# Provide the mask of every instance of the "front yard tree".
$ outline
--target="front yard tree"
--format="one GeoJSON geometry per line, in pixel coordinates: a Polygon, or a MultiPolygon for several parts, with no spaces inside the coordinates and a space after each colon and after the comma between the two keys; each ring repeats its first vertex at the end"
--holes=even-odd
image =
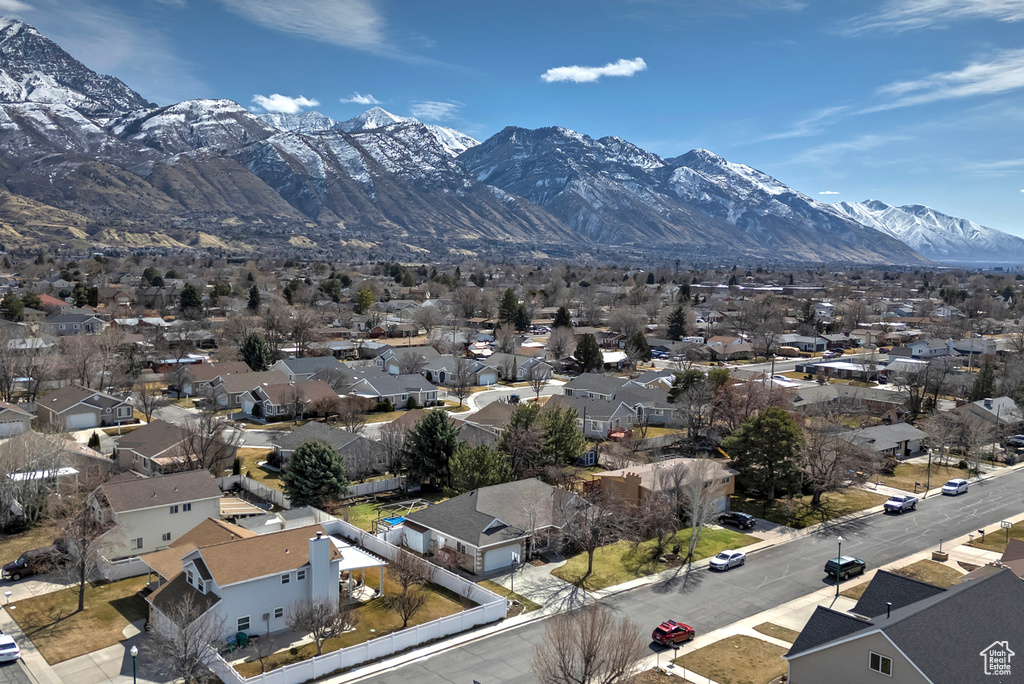
{"type": "Polygon", "coordinates": [[[459,399],[459,407],[461,408],[465,399],[470,395],[475,382],[475,377],[472,371],[472,361],[464,357],[456,357],[452,373],[449,383],[449,391],[459,399]]]}
{"type": "Polygon", "coordinates": [[[515,325],[519,304],[515,291],[511,288],[507,288],[503,293],[498,312],[498,320],[503,327],[515,325]]]}
{"type": "Polygon", "coordinates": [[[180,296],[180,308],[182,313],[187,316],[198,316],[202,309],[202,296],[198,288],[191,283],[187,283],[183,289],[180,296]]]}
{"type": "Polygon", "coordinates": [[[578,340],[575,352],[575,358],[584,372],[599,371],[603,369],[603,357],[600,348],[594,335],[590,333],[586,333],[578,340]]]}
{"type": "Polygon", "coordinates": [[[255,372],[261,372],[268,369],[273,359],[271,349],[269,344],[264,336],[256,332],[250,332],[243,340],[239,348],[239,354],[244,362],[255,372]]]}
{"type": "Polygon", "coordinates": [[[407,551],[399,550],[396,555],[387,566],[387,571],[392,578],[400,586],[400,593],[386,597],[388,605],[396,612],[403,622],[401,628],[406,628],[409,622],[427,602],[428,596],[425,586],[433,579],[433,566],[428,562],[407,551]]]}
{"type": "Polygon", "coordinates": [[[520,404],[513,412],[505,428],[499,437],[498,449],[509,458],[511,466],[517,478],[523,478],[540,466],[540,456],[544,441],[544,433],[541,425],[539,405],[535,404],[520,404]]]}
{"type": "Polygon", "coordinates": [[[627,341],[625,347],[625,351],[629,360],[634,367],[641,362],[650,362],[652,358],[652,352],[643,331],[636,331],[627,341]]]}
{"type": "Polygon", "coordinates": [[[452,487],[457,493],[462,493],[483,487],[505,483],[513,479],[513,472],[508,457],[485,444],[474,447],[465,442],[460,442],[455,450],[450,461],[452,476],[452,487]]]}
{"type": "Polygon", "coordinates": [[[670,340],[679,341],[687,335],[687,311],[685,307],[681,305],[673,309],[668,318],[668,326],[667,335],[670,340]]]}
{"type": "Polygon", "coordinates": [[[325,502],[338,499],[348,490],[348,482],[342,459],[334,449],[321,443],[310,441],[302,444],[294,451],[282,475],[285,493],[289,498],[293,506],[298,507],[307,505],[321,507],[325,502]]]}
{"type": "Polygon", "coordinates": [[[303,600],[292,605],[286,618],[286,624],[291,630],[308,633],[316,644],[317,655],[322,655],[324,641],[339,636],[356,625],[358,617],[348,605],[335,598],[316,600],[303,600]]]}
{"type": "Polygon", "coordinates": [[[186,469],[193,470],[207,469],[216,476],[221,475],[235,457],[241,433],[231,428],[229,423],[216,417],[212,410],[206,410],[188,417],[183,428],[182,457],[186,469]]]}
{"type": "Polygon", "coordinates": [[[777,489],[790,489],[798,485],[800,477],[799,454],[804,442],[801,430],[788,413],[776,406],[769,406],[754,417],[744,422],[738,430],[723,440],[722,447],[731,457],[733,466],[747,486],[764,493],[768,502],[775,501],[777,489]]]}
{"type": "Polygon", "coordinates": [[[405,440],[405,460],[409,475],[414,483],[435,482],[445,487],[451,487],[450,459],[458,443],[458,431],[450,421],[448,411],[436,410],[427,413],[408,433],[405,440]]]}
{"type": "Polygon", "coordinates": [[[648,653],[648,644],[640,625],[624,617],[618,619],[612,610],[602,606],[592,605],[576,611],[559,614],[548,620],[543,639],[534,652],[532,669],[542,684],[625,684],[633,680],[642,668],[642,660],[648,653]]]}
{"type": "Polygon", "coordinates": [[[812,495],[811,506],[816,509],[820,507],[823,494],[841,489],[850,478],[850,472],[863,472],[868,475],[874,473],[880,465],[870,452],[842,438],[840,430],[836,428],[834,424],[823,421],[814,421],[805,427],[803,447],[801,451],[801,467],[805,480],[811,489],[812,495]]]}
{"type": "Polygon", "coordinates": [[[68,484],[61,487],[51,498],[49,505],[50,515],[60,530],[60,536],[66,543],[60,551],[62,564],[69,577],[78,584],[78,613],[85,609],[85,587],[90,575],[95,569],[102,554],[108,543],[102,538],[111,527],[101,522],[93,508],[92,498],[100,483],[96,482],[68,484]]]}
{"type": "Polygon", "coordinates": [[[165,632],[154,630],[141,644],[149,660],[165,665],[167,669],[186,684],[196,684],[207,681],[212,673],[207,665],[210,645],[220,640],[220,635],[224,632],[223,619],[214,618],[214,614],[196,601],[193,594],[186,594],[170,607],[166,614],[171,623],[165,632]]]}
{"type": "Polygon", "coordinates": [[[538,400],[541,392],[551,379],[551,372],[549,366],[542,364],[535,364],[529,370],[527,376],[528,381],[538,400]]]}
{"type": "Polygon", "coordinates": [[[566,306],[559,306],[552,322],[552,328],[567,327],[572,325],[570,312],[566,306]]]}
{"type": "Polygon", "coordinates": [[[586,450],[586,438],[577,425],[578,414],[575,409],[568,407],[553,407],[542,413],[542,420],[544,428],[544,441],[541,450],[545,463],[551,465],[573,466],[586,450]]]}
{"type": "Polygon", "coordinates": [[[261,302],[261,296],[257,285],[253,284],[249,289],[247,306],[248,312],[254,315],[259,313],[261,302]]]}
{"type": "Polygon", "coordinates": [[[982,365],[977,374],[972,384],[968,397],[968,401],[973,402],[982,400],[993,396],[995,392],[995,370],[992,363],[986,360],[982,365]]]}
{"type": "Polygon", "coordinates": [[[169,404],[168,400],[163,395],[162,390],[153,383],[142,383],[135,391],[132,396],[134,408],[143,414],[147,423],[151,422],[154,414],[156,410],[169,404]]]}

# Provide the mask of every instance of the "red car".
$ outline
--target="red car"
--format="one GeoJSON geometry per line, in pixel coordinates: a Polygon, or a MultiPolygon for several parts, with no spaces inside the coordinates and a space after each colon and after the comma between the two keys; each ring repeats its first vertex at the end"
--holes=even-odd
{"type": "Polygon", "coordinates": [[[670,647],[693,639],[695,635],[695,630],[690,626],[673,620],[669,620],[662,623],[654,629],[651,637],[653,641],[659,644],[670,647]]]}

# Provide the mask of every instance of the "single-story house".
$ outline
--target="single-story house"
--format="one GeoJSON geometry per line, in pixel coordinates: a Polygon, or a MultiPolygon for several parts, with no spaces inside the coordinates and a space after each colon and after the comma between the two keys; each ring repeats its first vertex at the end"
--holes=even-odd
{"type": "Polygon", "coordinates": [[[37,400],[37,415],[42,424],[56,426],[69,431],[126,424],[134,422],[133,406],[128,399],[118,397],[77,385],[70,385],[59,389],[37,400]]]}
{"type": "Polygon", "coordinates": [[[264,383],[254,386],[249,397],[243,398],[242,407],[243,412],[263,418],[268,421],[281,420],[315,410],[320,405],[327,405],[340,399],[338,393],[322,380],[264,383]]]}
{"type": "Polygon", "coordinates": [[[319,357],[310,357],[281,359],[272,365],[269,370],[283,372],[287,377],[289,382],[307,381],[320,371],[327,373],[333,370],[347,370],[346,366],[333,356],[321,356],[319,357]]]}
{"type": "Polygon", "coordinates": [[[183,396],[200,396],[209,390],[214,379],[223,375],[239,375],[253,372],[244,361],[223,361],[214,363],[184,364],[178,367],[176,382],[183,396]]]}
{"type": "Polygon", "coordinates": [[[738,473],[719,462],[709,459],[685,458],[673,458],[646,464],[639,464],[621,469],[596,473],[601,492],[630,505],[637,506],[653,493],[671,489],[678,484],[686,481],[700,473],[704,480],[704,488],[714,491],[714,510],[723,511],[728,509],[729,497],[735,490],[735,478],[738,473]],[[680,477],[674,477],[678,471],[680,477]]]}
{"type": "Polygon", "coordinates": [[[370,440],[362,435],[314,421],[301,426],[292,432],[284,433],[274,439],[275,454],[283,464],[287,463],[295,449],[306,442],[318,442],[335,449],[344,461],[346,474],[351,478],[364,476],[385,471],[388,465],[385,461],[385,453],[378,443],[370,440]]]}
{"type": "Polygon", "coordinates": [[[0,439],[16,436],[28,432],[31,426],[32,414],[25,410],[15,405],[0,401],[0,439]]]}
{"type": "Polygon", "coordinates": [[[210,383],[215,403],[219,408],[242,409],[245,401],[252,400],[252,390],[263,384],[273,384],[288,383],[287,376],[279,371],[265,371],[261,372],[224,373],[215,377],[210,383]]]}
{"type": "Polygon", "coordinates": [[[898,422],[891,424],[871,427],[840,433],[839,437],[854,445],[867,449],[878,455],[892,458],[901,459],[917,455],[923,451],[923,446],[928,437],[927,433],[907,423],[898,422]]]}

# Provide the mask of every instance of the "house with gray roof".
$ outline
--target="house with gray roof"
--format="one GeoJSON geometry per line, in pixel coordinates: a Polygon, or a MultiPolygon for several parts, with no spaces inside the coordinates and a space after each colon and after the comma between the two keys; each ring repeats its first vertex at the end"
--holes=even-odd
{"type": "Polygon", "coordinates": [[[348,393],[382,402],[387,398],[396,407],[407,406],[411,397],[420,406],[433,404],[438,398],[438,388],[420,374],[394,375],[373,368],[363,368],[352,372],[353,383],[347,388],[348,393]]]}
{"type": "Polygon", "coordinates": [[[275,454],[282,464],[287,463],[295,449],[307,442],[316,442],[333,448],[344,460],[346,474],[351,478],[363,477],[371,474],[384,472],[387,468],[384,451],[379,444],[359,434],[317,422],[311,421],[291,432],[284,433],[273,440],[275,454]]]}
{"type": "Polygon", "coordinates": [[[462,568],[477,575],[505,570],[515,563],[527,561],[534,551],[547,547],[557,548],[561,546],[567,521],[577,505],[585,505],[574,493],[548,485],[534,478],[474,490],[407,515],[404,525],[403,545],[421,554],[453,554],[462,568]]]}
{"type": "Polygon", "coordinates": [[[987,398],[957,407],[954,411],[961,414],[965,413],[989,424],[996,429],[1003,429],[1017,425],[1024,422],[1024,414],[1020,408],[1013,399],[1007,396],[987,398]]]}
{"type": "Polygon", "coordinates": [[[637,381],[614,376],[592,373],[583,373],[564,385],[563,390],[565,396],[575,399],[596,399],[625,405],[631,408],[634,414],[634,422],[655,425],[666,425],[675,415],[676,408],[668,399],[668,389],[661,383],[647,385],[637,381]]]}
{"type": "Polygon", "coordinates": [[[280,360],[270,366],[270,370],[281,372],[288,376],[288,381],[293,382],[304,381],[312,379],[314,375],[321,371],[327,373],[340,370],[345,368],[344,364],[332,356],[322,356],[318,357],[289,358],[280,360]]]}
{"type": "MultiPolygon", "coordinates": [[[[1011,571],[1006,569],[936,592],[917,588],[907,592],[897,589],[887,593],[891,607],[878,602],[858,608],[876,613],[867,620],[819,606],[785,656],[788,663],[788,681],[794,684],[810,684],[839,680],[853,684],[883,682],[899,684],[963,684],[969,682],[1021,682],[1015,650],[1024,644],[1024,622],[1018,618],[1024,609],[1024,583],[1011,571]]],[[[883,577],[883,582],[891,584],[891,578],[883,577]]]]}
{"type": "Polygon", "coordinates": [[[59,427],[65,430],[79,430],[133,423],[135,419],[132,405],[128,399],[118,397],[77,385],[70,385],[54,391],[38,400],[37,405],[37,414],[41,423],[59,427]]]}
{"type": "Polygon", "coordinates": [[[610,401],[598,398],[588,398],[580,396],[555,395],[550,397],[545,405],[545,410],[556,407],[573,408],[577,414],[577,426],[586,436],[601,439],[607,439],[612,431],[631,429],[636,421],[636,410],[621,401],[610,401]]]}
{"type": "Polygon", "coordinates": [[[838,434],[840,438],[855,446],[861,447],[881,456],[900,459],[916,455],[923,451],[923,445],[928,437],[926,432],[906,423],[894,423],[887,425],[882,425],[855,430],[838,434]]]}

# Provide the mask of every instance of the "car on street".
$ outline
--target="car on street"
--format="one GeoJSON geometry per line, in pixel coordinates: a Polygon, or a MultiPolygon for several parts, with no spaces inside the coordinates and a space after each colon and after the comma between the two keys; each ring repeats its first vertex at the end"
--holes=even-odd
{"type": "Polygon", "coordinates": [[[882,347],[877,350],[879,353],[888,354],[891,350],[887,347],[882,347]]]}
{"type": "Polygon", "coordinates": [[[714,570],[726,571],[734,567],[744,566],[745,562],[745,553],[741,551],[725,550],[713,557],[710,562],[709,567],[714,570]]]}
{"type": "Polygon", "coordinates": [[[831,359],[838,358],[839,355],[835,352],[830,350],[831,351],[826,351],[822,354],[822,358],[825,359],[831,359]]]}
{"type": "Polygon", "coordinates": [[[883,507],[886,513],[892,513],[901,514],[906,511],[911,511],[916,510],[916,506],[918,502],[918,497],[909,495],[893,495],[885,503],[883,507]]]}
{"type": "Polygon", "coordinates": [[[829,559],[825,565],[824,570],[827,575],[836,577],[838,582],[852,576],[862,574],[866,571],[866,563],[861,559],[849,556],[839,556],[841,557],[829,559]]]}
{"type": "Polygon", "coordinates": [[[968,492],[968,481],[961,478],[956,478],[948,481],[942,488],[942,494],[945,495],[957,496],[957,495],[968,492]]]}
{"type": "Polygon", "coordinates": [[[718,521],[720,525],[730,524],[741,529],[749,529],[753,528],[756,522],[754,517],[746,513],[732,511],[728,511],[719,515],[718,521]]]}
{"type": "Polygon", "coordinates": [[[18,559],[2,566],[0,570],[0,578],[18,581],[24,577],[47,572],[55,568],[60,558],[60,550],[57,545],[26,551],[20,555],[18,559]]]}
{"type": "Polygon", "coordinates": [[[659,644],[670,647],[693,639],[695,635],[694,628],[686,624],[672,620],[667,620],[656,627],[652,633],[652,640],[659,644]]]}
{"type": "Polygon", "coordinates": [[[12,662],[18,660],[21,656],[20,649],[12,636],[5,634],[0,634],[0,662],[12,662]]]}

